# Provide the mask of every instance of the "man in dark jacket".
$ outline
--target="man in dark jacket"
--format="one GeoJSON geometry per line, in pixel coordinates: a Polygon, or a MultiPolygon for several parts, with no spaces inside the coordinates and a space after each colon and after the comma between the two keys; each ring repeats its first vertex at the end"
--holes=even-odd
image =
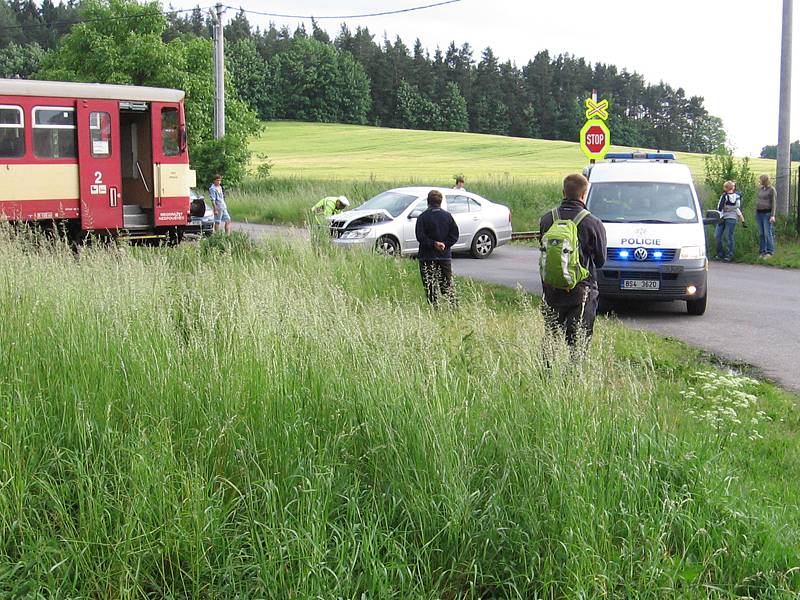
{"type": "MultiPolygon", "coordinates": [[[[562,330],[565,335],[567,343],[574,347],[579,338],[588,343],[591,337],[598,304],[599,293],[594,269],[603,266],[606,256],[606,233],[602,221],[589,214],[577,224],[580,264],[588,270],[589,276],[569,291],[552,287],[543,283],[544,298],[543,309],[546,325],[552,334],[562,330]]],[[[574,219],[585,207],[585,201],[588,189],[588,181],[583,175],[575,174],[565,177],[563,184],[563,200],[558,209],[559,219],[574,219]]],[[[548,211],[540,220],[540,231],[542,236],[553,224],[552,211],[548,211]]]]}
{"type": "Polygon", "coordinates": [[[428,300],[432,305],[436,306],[440,295],[445,295],[453,306],[455,302],[452,284],[451,248],[459,239],[459,230],[451,214],[441,208],[443,198],[441,192],[432,189],[427,196],[428,208],[417,219],[415,230],[416,238],[419,243],[419,253],[418,257],[421,277],[425,288],[428,300]]]}

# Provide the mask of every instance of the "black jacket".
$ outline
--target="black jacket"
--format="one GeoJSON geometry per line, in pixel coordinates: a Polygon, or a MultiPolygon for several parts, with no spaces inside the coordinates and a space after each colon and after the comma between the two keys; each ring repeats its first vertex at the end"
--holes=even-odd
{"type": "Polygon", "coordinates": [[[450,213],[438,207],[430,207],[417,218],[415,230],[416,238],[419,243],[419,260],[448,260],[452,259],[451,248],[458,240],[459,231],[454,219],[450,213]],[[437,241],[445,243],[445,250],[441,251],[436,250],[433,245],[437,241]]]}
{"type": "MultiPolygon", "coordinates": [[[[586,288],[597,289],[595,269],[603,266],[606,258],[606,233],[602,221],[590,214],[581,221],[578,225],[579,252],[580,262],[589,272],[589,277],[569,292],[551,287],[543,284],[543,288],[546,302],[553,306],[560,306],[578,304],[582,301],[586,288]]],[[[558,208],[560,219],[573,219],[585,206],[581,201],[564,199],[558,208]]],[[[554,221],[550,210],[540,218],[540,231],[542,236],[552,225],[554,221]]]]}

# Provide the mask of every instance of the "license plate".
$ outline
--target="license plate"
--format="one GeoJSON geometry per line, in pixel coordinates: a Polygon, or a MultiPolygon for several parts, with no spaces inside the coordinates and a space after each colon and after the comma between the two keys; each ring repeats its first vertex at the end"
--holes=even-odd
{"type": "Polygon", "coordinates": [[[658,290],[660,285],[660,280],[621,280],[621,289],[640,290],[658,290]]]}

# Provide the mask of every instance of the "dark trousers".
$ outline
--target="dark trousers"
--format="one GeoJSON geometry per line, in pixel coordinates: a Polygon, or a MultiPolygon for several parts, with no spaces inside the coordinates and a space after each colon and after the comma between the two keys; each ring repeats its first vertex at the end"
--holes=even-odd
{"type": "Polygon", "coordinates": [[[589,287],[584,287],[580,290],[576,290],[579,303],[560,306],[547,305],[546,301],[542,303],[542,309],[546,326],[551,335],[564,335],[569,346],[574,348],[579,341],[588,345],[591,339],[598,305],[599,293],[597,289],[589,287]]]}
{"type": "Polygon", "coordinates": [[[452,282],[452,269],[451,260],[420,260],[419,265],[422,282],[425,288],[428,301],[436,307],[441,296],[445,296],[451,305],[455,304],[454,292],[452,282]]]}

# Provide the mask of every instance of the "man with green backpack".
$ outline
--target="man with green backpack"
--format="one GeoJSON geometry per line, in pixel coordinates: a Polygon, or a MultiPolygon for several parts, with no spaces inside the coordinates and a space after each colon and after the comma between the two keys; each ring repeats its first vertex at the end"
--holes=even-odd
{"type": "Polygon", "coordinates": [[[563,332],[569,345],[573,347],[580,341],[587,343],[591,339],[597,308],[599,294],[594,270],[604,265],[606,254],[606,235],[603,223],[586,209],[585,202],[589,184],[586,178],[578,173],[565,177],[563,184],[563,202],[540,218],[540,272],[544,295],[543,312],[547,328],[552,333],[563,332]]]}

